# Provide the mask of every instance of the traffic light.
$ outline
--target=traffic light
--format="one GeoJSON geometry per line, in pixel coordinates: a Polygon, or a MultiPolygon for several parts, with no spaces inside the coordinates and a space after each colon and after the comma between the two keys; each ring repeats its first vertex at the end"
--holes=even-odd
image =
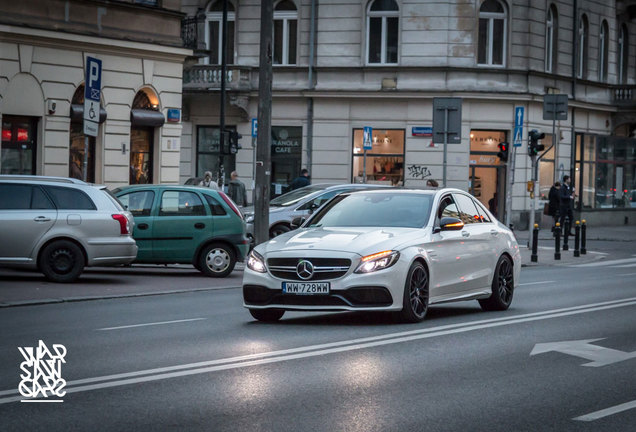
{"type": "Polygon", "coordinates": [[[240,135],[236,130],[232,130],[230,131],[229,132],[229,153],[232,154],[236,154],[241,147],[239,141],[242,137],[241,133],[240,135]]]}
{"type": "Polygon", "coordinates": [[[543,144],[539,144],[538,141],[544,138],[546,134],[534,129],[529,132],[529,145],[528,152],[529,156],[537,156],[538,152],[542,151],[546,148],[543,144]]]}
{"type": "Polygon", "coordinates": [[[509,144],[506,142],[502,142],[498,144],[499,150],[497,157],[504,163],[508,161],[509,149],[509,144]]]}

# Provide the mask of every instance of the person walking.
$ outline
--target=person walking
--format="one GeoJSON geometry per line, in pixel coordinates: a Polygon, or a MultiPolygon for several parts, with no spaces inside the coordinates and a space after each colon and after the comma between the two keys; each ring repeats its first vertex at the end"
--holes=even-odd
{"type": "Polygon", "coordinates": [[[199,186],[207,187],[218,191],[219,189],[218,185],[217,184],[212,178],[212,174],[210,171],[206,171],[204,175],[204,177],[199,184],[199,186]]]}
{"type": "Polygon", "coordinates": [[[234,170],[231,174],[231,179],[228,186],[228,195],[238,206],[242,207],[247,205],[247,199],[246,188],[243,182],[238,179],[238,173],[234,170]]]}
{"type": "Polygon", "coordinates": [[[300,176],[293,180],[291,184],[290,185],[290,190],[293,190],[298,189],[302,187],[310,185],[311,183],[309,176],[309,172],[308,170],[303,168],[301,171],[300,176]]]}
{"type": "Polygon", "coordinates": [[[557,181],[554,185],[550,188],[548,196],[548,215],[553,217],[553,224],[552,231],[554,232],[556,224],[559,220],[560,198],[559,194],[560,190],[561,183],[557,181]]]}
{"type": "Polygon", "coordinates": [[[567,235],[575,235],[572,233],[573,219],[573,201],[576,195],[573,188],[570,185],[570,176],[566,175],[563,178],[563,182],[561,186],[559,191],[560,205],[559,211],[560,215],[560,223],[564,230],[565,228],[565,221],[567,216],[569,222],[569,227],[570,233],[567,235]]]}

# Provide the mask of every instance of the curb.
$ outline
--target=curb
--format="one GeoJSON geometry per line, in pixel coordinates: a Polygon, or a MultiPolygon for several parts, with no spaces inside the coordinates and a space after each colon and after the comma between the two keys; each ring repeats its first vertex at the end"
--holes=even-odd
{"type": "Polygon", "coordinates": [[[230,286],[226,287],[196,288],[193,289],[161,291],[159,292],[148,292],[112,295],[92,297],[68,297],[47,299],[29,300],[10,302],[0,302],[0,309],[5,308],[27,306],[33,306],[60,303],[65,303],[103,300],[128,298],[154,296],[209,291],[236,289],[241,288],[240,286],[230,286]]]}

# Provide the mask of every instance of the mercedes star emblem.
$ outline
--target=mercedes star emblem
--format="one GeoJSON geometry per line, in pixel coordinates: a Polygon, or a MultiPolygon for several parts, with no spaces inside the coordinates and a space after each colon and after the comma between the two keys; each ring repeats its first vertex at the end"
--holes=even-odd
{"type": "Polygon", "coordinates": [[[314,272],[314,268],[313,264],[309,261],[304,260],[300,260],[297,265],[296,269],[298,277],[303,280],[308,280],[313,276],[314,272]]]}

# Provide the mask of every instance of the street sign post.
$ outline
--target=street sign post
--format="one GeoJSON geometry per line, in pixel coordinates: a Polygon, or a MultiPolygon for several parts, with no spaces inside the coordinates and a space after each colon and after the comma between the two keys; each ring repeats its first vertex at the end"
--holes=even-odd
{"type": "Polygon", "coordinates": [[[447,144],[457,144],[461,143],[461,118],[462,98],[433,98],[433,143],[442,143],[444,147],[443,152],[443,186],[447,187],[447,144]]]}
{"type": "Polygon", "coordinates": [[[520,106],[515,107],[515,124],[513,140],[513,147],[521,147],[522,144],[524,115],[524,107],[520,106]]]}
{"type": "Polygon", "coordinates": [[[368,126],[364,126],[363,131],[363,152],[364,150],[363,159],[363,183],[367,183],[366,162],[366,156],[367,150],[372,150],[373,146],[372,139],[372,127],[368,126]]]}
{"type": "Polygon", "coordinates": [[[85,88],[83,122],[83,130],[85,137],[84,159],[82,168],[83,180],[87,181],[87,171],[89,147],[89,136],[96,137],[98,133],[101,95],[101,86],[102,64],[101,60],[88,56],[86,60],[85,88]]]}

